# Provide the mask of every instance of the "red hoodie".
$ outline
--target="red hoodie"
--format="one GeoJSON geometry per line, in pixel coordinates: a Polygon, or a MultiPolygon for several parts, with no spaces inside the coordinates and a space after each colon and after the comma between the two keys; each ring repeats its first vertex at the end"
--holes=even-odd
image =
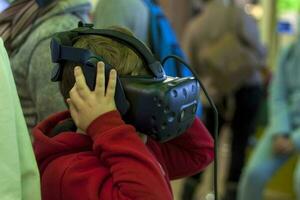
{"type": "Polygon", "coordinates": [[[193,126],[181,136],[166,143],[161,144],[149,138],[146,144],[144,144],[133,126],[124,123],[119,113],[114,110],[97,118],[89,127],[87,131],[87,135],[79,134],[72,131],[65,131],[53,137],[47,137],[53,128],[66,119],[70,117],[69,112],[65,112],[53,115],[38,125],[33,131],[34,139],[34,149],[41,175],[42,195],[42,200],[146,200],[173,200],[170,184],[170,180],[192,175],[204,169],[214,159],[213,148],[213,141],[207,130],[198,118],[194,120],[193,126]]]}

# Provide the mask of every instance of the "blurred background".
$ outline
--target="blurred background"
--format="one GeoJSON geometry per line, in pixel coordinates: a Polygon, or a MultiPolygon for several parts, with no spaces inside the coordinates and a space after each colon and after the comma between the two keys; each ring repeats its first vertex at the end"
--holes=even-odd
{"type": "MultiPolygon", "coordinates": [[[[266,65],[271,73],[276,67],[280,51],[297,40],[300,29],[300,0],[235,0],[234,3],[242,9],[255,20],[257,24],[261,42],[267,48],[266,65]]],[[[203,11],[204,3],[200,0],[160,0],[156,2],[163,8],[182,45],[184,35],[187,30],[188,24],[192,20],[203,11]]],[[[288,162],[284,164],[271,180],[270,179],[264,192],[264,199],[273,200],[289,200],[296,199],[293,184],[293,173],[297,160],[297,156],[292,156],[288,162]]],[[[226,193],[226,178],[228,174],[228,165],[230,158],[231,131],[230,126],[226,125],[221,129],[219,155],[219,180],[221,197],[226,193]]],[[[251,153],[265,129],[267,125],[267,102],[264,100],[257,114],[257,120],[255,130],[249,140],[247,150],[247,158],[251,153]]],[[[194,198],[198,200],[205,199],[206,195],[212,191],[213,170],[211,166],[204,174],[203,181],[197,187],[194,198]]],[[[179,180],[172,183],[176,200],[187,200],[182,195],[184,188],[185,180],[179,180]]],[[[94,0],[92,5],[96,5],[98,1],[94,0]]]]}
{"type": "MultiPolygon", "coordinates": [[[[211,2],[218,1],[223,5],[237,7],[236,22],[236,28],[242,44],[253,50],[255,57],[255,63],[262,66],[257,71],[258,75],[248,79],[242,85],[225,94],[217,95],[221,92],[217,89],[216,96],[208,80],[206,86],[216,102],[219,109],[222,126],[220,126],[219,157],[219,181],[220,195],[223,200],[235,200],[240,186],[240,200],[250,199],[260,200],[248,195],[261,189],[263,199],[270,200],[290,200],[297,199],[296,194],[300,187],[297,183],[299,175],[295,173],[299,167],[297,163],[298,154],[297,145],[299,138],[287,136],[289,138],[293,138],[291,150],[281,154],[285,157],[284,162],[277,163],[275,168],[269,168],[273,173],[261,181],[259,173],[255,174],[253,170],[256,166],[263,166],[262,162],[269,157],[261,152],[267,152],[258,146],[266,146],[267,137],[268,127],[272,127],[272,119],[278,110],[276,107],[284,104],[275,104],[279,98],[278,93],[284,91],[288,104],[293,101],[296,106],[295,110],[300,110],[300,94],[290,98],[289,95],[300,91],[300,87],[297,76],[291,76],[293,71],[287,73],[283,72],[286,81],[276,85],[271,83],[277,73],[277,67],[281,65],[287,68],[292,66],[296,73],[300,71],[299,52],[299,48],[300,18],[300,0],[294,0],[166,0],[158,0],[154,2],[160,6],[168,19],[187,58],[193,67],[199,72],[200,76],[205,74],[205,70],[200,69],[202,65],[208,65],[203,56],[214,50],[207,50],[208,41],[218,40],[219,37],[213,34],[220,35],[227,33],[223,27],[231,27],[232,20],[225,20],[221,22],[222,16],[217,16],[221,11],[221,6],[210,6],[211,2]],[[256,184],[256,180],[262,182],[264,189],[258,184],[257,190],[252,188],[248,193],[244,191],[256,184]],[[282,52],[286,48],[290,49],[287,56],[283,57],[281,63],[282,52]],[[240,176],[247,165],[252,166],[244,172],[243,181],[240,176]],[[271,104],[268,100],[270,96],[274,98],[271,104]],[[288,88],[281,88],[282,84],[287,84],[288,88]],[[291,83],[291,77],[296,80],[291,83]],[[249,182],[249,177],[255,180],[249,182]],[[204,31],[209,30],[206,36],[204,31]]],[[[213,192],[213,165],[210,165],[201,175],[172,182],[173,191],[176,200],[207,200],[207,194],[213,192]]],[[[119,25],[104,14],[108,8],[104,0],[92,0],[89,15],[89,20],[103,25],[119,25]]],[[[203,111],[201,116],[211,132],[209,125],[212,118],[211,111],[204,98],[202,101],[203,111]]],[[[142,28],[148,25],[146,20],[132,30],[139,38],[139,33],[143,32],[142,28]]],[[[283,133],[284,137],[298,128],[300,120],[294,123],[291,130],[283,133]]],[[[0,12],[9,6],[8,1],[0,0],[0,12]]],[[[144,42],[151,45],[149,29],[144,42]]],[[[225,42],[223,51],[231,52],[231,47],[225,42]]],[[[293,112],[289,117],[298,119],[299,113],[293,112]]],[[[209,43],[216,48],[214,54],[219,55],[217,44],[209,43]]],[[[208,74],[202,78],[216,79],[208,74]]],[[[261,171],[262,175],[269,172],[268,168],[261,171]]],[[[227,16],[231,15],[235,11],[227,12],[227,16]]],[[[141,17],[134,20],[141,20],[145,18],[141,17]]],[[[121,16],[122,20],[129,16],[121,16]]],[[[121,2],[115,1],[116,5],[121,2]]],[[[11,58],[16,54],[12,53],[11,58]]]]}
{"type": "MultiPolygon", "coordinates": [[[[234,3],[244,10],[244,12],[254,18],[257,24],[261,41],[267,50],[266,63],[267,68],[272,72],[276,67],[280,51],[297,40],[300,29],[300,0],[235,0],[234,3]]],[[[202,10],[204,6],[202,0],[158,0],[157,2],[163,9],[177,35],[179,40],[182,44],[187,27],[190,21],[198,15],[202,10]]],[[[293,184],[293,174],[297,161],[297,156],[293,156],[268,182],[266,189],[264,191],[264,199],[271,200],[291,200],[296,199],[293,184]]],[[[219,183],[221,196],[224,196],[226,189],[226,179],[228,172],[228,165],[230,158],[231,130],[229,125],[225,125],[221,130],[220,138],[219,159],[219,183]]],[[[250,138],[247,150],[247,157],[249,157],[256,144],[263,133],[267,125],[267,103],[265,100],[260,107],[257,116],[255,131],[250,138]]],[[[204,173],[203,181],[197,187],[194,198],[198,200],[203,200],[209,192],[212,192],[213,169],[212,166],[204,173]]],[[[176,200],[185,200],[182,193],[184,189],[185,180],[173,181],[174,196],[176,200]]],[[[93,5],[97,5],[97,0],[93,0],[93,5]]]]}

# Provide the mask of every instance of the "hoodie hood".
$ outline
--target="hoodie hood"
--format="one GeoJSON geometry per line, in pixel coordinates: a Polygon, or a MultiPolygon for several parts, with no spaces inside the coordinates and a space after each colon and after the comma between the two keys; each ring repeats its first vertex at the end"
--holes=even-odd
{"type": "Polygon", "coordinates": [[[70,113],[67,111],[61,113],[55,114],[51,116],[47,119],[39,124],[33,129],[34,143],[34,150],[36,158],[40,171],[44,170],[48,163],[57,157],[67,154],[85,151],[92,150],[92,143],[91,138],[87,136],[82,134],[77,134],[73,131],[65,131],[53,137],[48,137],[53,129],[61,124],[66,120],[70,118],[70,113]]]}

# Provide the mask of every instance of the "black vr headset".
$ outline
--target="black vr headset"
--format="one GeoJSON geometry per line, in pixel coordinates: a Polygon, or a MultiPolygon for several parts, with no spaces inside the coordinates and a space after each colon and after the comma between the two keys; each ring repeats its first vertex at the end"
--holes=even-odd
{"type": "Polygon", "coordinates": [[[120,112],[124,121],[135,126],[137,130],[147,135],[160,142],[165,142],[180,135],[190,127],[194,120],[199,99],[199,94],[200,86],[197,80],[193,77],[180,78],[176,77],[167,77],[160,62],[154,56],[146,46],[136,38],[115,30],[97,29],[93,29],[91,24],[84,24],[80,22],[78,28],[65,32],[61,32],[54,35],[51,42],[52,61],[57,64],[52,73],[52,81],[62,81],[63,64],[67,61],[81,64],[82,68],[88,87],[94,91],[97,68],[97,64],[100,60],[105,63],[105,70],[106,78],[112,66],[109,63],[105,62],[101,55],[95,55],[90,51],[86,49],[72,47],[73,45],[80,36],[89,35],[97,35],[110,38],[125,45],[131,49],[144,60],[145,66],[153,75],[148,77],[142,76],[117,76],[117,82],[115,100],[118,111],[120,112]]]}

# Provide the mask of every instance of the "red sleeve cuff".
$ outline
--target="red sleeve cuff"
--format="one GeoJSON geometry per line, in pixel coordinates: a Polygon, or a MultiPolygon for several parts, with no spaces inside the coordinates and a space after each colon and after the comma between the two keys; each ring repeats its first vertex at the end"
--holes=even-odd
{"type": "Polygon", "coordinates": [[[122,119],[120,114],[118,111],[114,110],[101,115],[92,122],[87,129],[87,133],[94,141],[96,138],[96,137],[109,130],[125,124],[125,123],[122,119]]]}

